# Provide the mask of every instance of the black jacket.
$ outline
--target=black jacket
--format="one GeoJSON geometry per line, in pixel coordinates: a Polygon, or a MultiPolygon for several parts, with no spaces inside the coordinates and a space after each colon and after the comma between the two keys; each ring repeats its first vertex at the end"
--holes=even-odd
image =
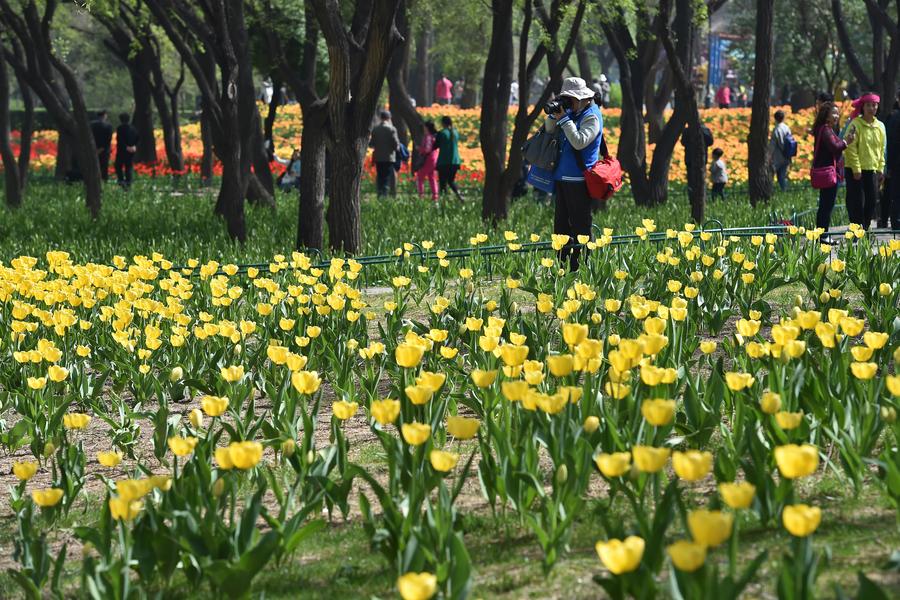
{"type": "Polygon", "coordinates": [[[90,125],[96,148],[110,150],[113,131],[112,125],[110,123],[98,119],[91,122],[90,125]]]}
{"type": "Polygon", "coordinates": [[[130,146],[136,146],[139,140],[139,135],[137,130],[132,124],[120,124],[116,130],[117,155],[125,156],[127,154],[126,148],[130,146]]]}
{"type": "Polygon", "coordinates": [[[895,176],[900,173],[900,106],[895,105],[894,109],[885,123],[886,137],[886,166],[890,174],[895,176]]]}

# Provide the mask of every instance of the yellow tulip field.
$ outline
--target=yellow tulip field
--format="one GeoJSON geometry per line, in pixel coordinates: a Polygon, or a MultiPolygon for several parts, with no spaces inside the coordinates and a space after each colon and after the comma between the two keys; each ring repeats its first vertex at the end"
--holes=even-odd
{"type": "Polygon", "coordinates": [[[386,266],[336,258],[321,264],[301,253],[271,257],[267,266],[245,268],[201,257],[178,264],[158,253],[81,263],[62,250],[0,262],[0,441],[4,482],[2,597],[177,598],[381,597],[409,600],[511,597],[719,599],[753,597],[798,600],[847,593],[846,597],[897,598],[900,580],[884,567],[900,544],[896,526],[900,507],[900,239],[879,239],[855,228],[828,242],[819,230],[779,226],[745,230],[659,229],[648,219],[635,231],[606,230],[593,241],[509,231],[473,236],[466,252],[448,252],[427,241],[407,246],[386,266]],[[855,528],[832,500],[864,498],[880,539],[848,564],[829,561],[837,531],[852,540],[855,528]],[[578,271],[562,270],[557,251],[582,253],[578,271]]]}

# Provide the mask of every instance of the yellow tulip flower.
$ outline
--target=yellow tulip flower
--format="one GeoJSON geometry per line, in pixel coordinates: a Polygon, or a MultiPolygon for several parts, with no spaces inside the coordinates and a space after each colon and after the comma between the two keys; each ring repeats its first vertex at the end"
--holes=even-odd
{"type": "Polygon", "coordinates": [[[876,363],[870,362],[854,362],[850,365],[852,374],[857,378],[863,380],[868,380],[873,378],[877,372],[878,367],[876,363]]]}
{"type": "Polygon", "coordinates": [[[221,367],[220,372],[221,378],[230,383],[236,382],[243,378],[244,374],[244,367],[241,365],[232,365],[234,366],[221,367]]]}
{"type": "Polygon", "coordinates": [[[734,516],[732,513],[712,510],[700,509],[688,512],[688,527],[695,542],[710,547],[718,546],[728,539],[731,534],[734,516]]]}
{"type": "Polygon", "coordinates": [[[650,400],[644,400],[641,406],[641,413],[645,420],[651,425],[659,427],[667,425],[673,421],[677,403],[673,400],[661,399],[652,399],[650,400]]]}
{"type": "Polygon", "coordinates": [[[804,411],[794,412],[790,412],[780,411],[775,414],[775,419],[780,428],[784,430],[790,430],[799,427],[803,420],[804,411]]]}
{"type": "Polygon", "coordinates": [[[485,371],[486,370],[475,369],[470,374],[471,379],[476,386],[480,388],[486,388],[491,386],[497,378],[498,372],[497,370],[485,371]]]}
{"type": "Polygon", "coordinates": [[[713,455],[707,451],[688,450],[684,452],[676,451],[672,454],[672,461],[674,470],[679,478],[688,481],[697,481],[706,477],[709,473],[712,467],[713,455]]]}
{"type": "Polygon", "coordinates": [[[177,456],[181,457],[190,455],[193,452],[194,448],[198,442],[198,439],[194,437],[170,437],[168,440],[168,445],[171,451],[177,456]]]}
{"type": "Polygon", "coordinates": [[[98,462],[103,466],[108,468],[112,468],[117,466],[121,463],[123,456],[121,452],[116,450],[112,450],[108,451],[101,451],[97,453],[98,462]]]}
{"type": "Polygon", "coordinates": [[[399,577],[397,581],[397,586],[402,600],[428,600],[437,594],[437,579],[435,575],[425,572],[418,573],[410,572],[399,577]]]}
{"type": "Polygon", "coordinates": [[[206,395],[201,398],[200,402],[202,410],[210,417],[217,417],[222,415],[227,410],[229,403],[229,399],[227,396],[219,397],[206,395]]]}
{"type": "Polygon", "coordinates": [[[395,360],[400,367],[407,368],[413,368],[419,365],[424,355],[424,348],[419,345],[410,344],[406,343],[402,343],[397,346],[395,350],[395,360]]]}
{"type": "Polygon", "coordinates": [[[48,369],[48,376],[51,381],[56,382],[60,382],[64,380],[68,377],[68,371],[66,368],[55,365],[51,365],[48,369]]]}
{"type": "Polygon", "coordinates": [[[426,442],[430,438],[431,432],[431,425],[414,422],[412,423],[404,423],[401,427],[402,436],[405,442],[412,446],[418,446],[426,442]]]}
{"type": "Polygon", "coordinates": [[[632,448],[632,455],[634,463],[638,470],[649,473],[654,473],[660,471],[664,466],[671,452],[670,448],[659,448],[648,446],[637,445],[632,448]]]}
{"type": "Polygon", "coordinates": [[[756,488],[754,485],[748,482],[733,482],[731,483],[719,483],[718,488],[719,492],[726,504],[733,509],[743,509],[748,508],[752,503],[755,496],[756,488]]]}
{"type": "Polygon", "coordinates": [[[736,372],[727,372],[725,375],[727,385],[730,390],[735,391],[740,391],[752,386],[755,380],[753,376],[748,373],[736,372]]]}
{"type": "Polygon", "coordinates": [[[319,389],[321,385],[321,381],[317,371],[298,371],[291,374],[291,379],[292,385],[296,391],[302,394],[309,395],[315,394],[319,389]]]}
{"type": "Polygon", "coordinates": [[[630,470],[631,466],[631,453],[627,452],[617,452],[613,453],[601,453],[596,456],[594,460],[598,468],[604,476],[610,478],[622,476],[630,470]]]}
{"type": "Polygon", "coordinates": [[[637,536],[629,536],[625,540],[613,539],[603,542],[597,542],[595,548],[599,558],[605,567],[614,574],[618,575],[636,570],[640,564],[645,548],[645,540],[637,536]]]}
{"type": "Polygon", "coordinates": [[[436,471],[443,472],[449,472],[455,467],[459,459],[459,455],[455,453],[437,450],[432,450],[429,455],[429,460],[431,465],[436,471]]]}
{"type": "Polygon", "coordinates": [[[20,481],[29,481],[34,475],[38,468],[38,463],[33,461],[13,462],[13,472],[16,478],[20,481]]]}
{"type": "Polygon", "coordinates": [[[63,416],[63,424],[66,429],[76,430],[85,429],[91,421],[91,416],[81,413],[68,413],[63,416]]]}
{"type": "Polygon", "coordinates": [[[56,488],[45,488],[45,489],[32,490],[32,498],[35,504],[43,508],[53,507],[59,503],[63,496],[63,490],[56,488]]]}
{"type": "Polygon", "coordinates": [[[805,504],[786,505],[782,514],[782,520],[785,527],[792,536],[799,537],[806,537],[812,534],[818,527],[821,521],[821,509],[818,507],[812,507],[805,504]]]}
{"type": "Polygon", "coordinates": [[[805,477],[812,474],[817,470],[819,462],[819,456],[818,449],[814,446],[810,444],[805,444],[801,446],[794,444],[787,444],[789,445],[779,446],[774,449],[774,453],[777,465],[782,475],[789,479],[793,479],[805,477]]]}
{"type": "Polygon", "coordinates": [[[333,402],[332,407],[333,415],[340,420],[346,420],[352,417],[358,409],[358,403],[354,402],[341,401],[333,402]]]}
{"type": "Polygon", "coordinates": [[[468,440],[473,438],[476,434],[480,426],[478,419],[458,416],[449,416],[447,419],[447,432],[458,440],[468,440]]]}
{"type": "Polygon", "coordinates": [[[139,500],[130,500],[126,498],[117,497],[113,497],[108,501],[111,517],[115,520],[119,520],[130,521],[137,517],[137,516],[143,508],[143,502],[139,500]]]}
{"type": "Polygon", "coordinates": [[[697,570],[702,567],[706,560],[707,548],[705,545],[685,540],[680,540],[667,547],[667,553],[672,561],[673,565],[678,569],[685,572],[692,572],[697,570]]]}

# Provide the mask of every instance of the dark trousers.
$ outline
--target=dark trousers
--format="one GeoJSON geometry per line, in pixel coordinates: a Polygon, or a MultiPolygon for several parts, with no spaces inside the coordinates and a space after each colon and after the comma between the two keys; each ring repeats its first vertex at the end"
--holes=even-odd
{"type": "Polygon", "coordinates": [[[582,235],[591,236],[592,220],[592,201],[588,194],[586,184],[582,182],[570,182],[556,181],[554,224],[554,234],[567,234],[570,238],[568,244],[559,252],[559,257],[562,262],[569,261],[571,270],[577,270],[579,265],[580,248],[578,248],[577,236],[582,235]]]}
{"type": "Polygon", "coordinates": [[[846,204],[850,223],[860,224],[864,229],[868,230],[877,202],[877,176],[875,171],[863,170],[859,180],[855,179],[851,169],[845,168],[846,188],[846,204]]]}
{"type": "MultiPolygon", "coordinates": [[[[893,230],[900,231],[900,179],[891,178],[887,180],[887,190],[888,208],[891,226],[893,230]]],[[[885,227],[888,219],[883,217],[885,227]]],[[[884,215],[885,205],[882,209],[884,215]]],[[[894,177],[900,177],[900,173],[898,175],[894,177]]]]}
{"type": "Polygon", "coordinates": [[[460,166],[456,164],[450,164],[448,165],[437,165],[437,170],[439,178],[439,185],[440,193],[443,194],[448,186],[458,198],[462,197],[455,182],[455,178],[460,166]]]}
{"type": "Polygon", "coordinates": [[[832,187],[819,190],[819,196],[817,213],[816,218],[816,227],[828,231],[830,224],[830,220],[837,196],[838,186],[836,185],[832,187]]]}
{"type": "Polygon", "coordinates": [[[118,183],[124,187],[129,188],[133,179],[133,165],[134,153],[117,154],[115,161],[115,169],[118,183]]]}
{"type": "Polygon", "coordinates": [[[396,189],[393,183],[395,177],[394,162],[376,162],[376,188],[378,197],[387,196],[389,192],[394,196],[396,193],[396,189]]]}
{"type": "Polygon", "coordinates": [[[109,170],[110,148],[103,148],[98,150],[98,158],[101,176],[104,181],[107,181],[109,177],[109,170]]]}
{"type": "Polygon", "coordinates": [[[717,182],[713,184],[711,194],[711,199],[715,199],[718,198],[724,201],[726,199],[725,192],[726,182],[717,182]]]}

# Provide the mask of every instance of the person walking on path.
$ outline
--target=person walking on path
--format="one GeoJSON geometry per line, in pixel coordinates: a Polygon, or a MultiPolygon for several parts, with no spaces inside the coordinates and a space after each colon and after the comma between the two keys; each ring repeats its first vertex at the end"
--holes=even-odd
{"type": "Polygon", "coordinates": [[[886,124],[886,174],[885,189],[881,198],[882,204],[878,224],[879,228],[888,228],[888,220],[894,231],[900,231],[900,90],[898,90],[893,110],[886,124]]]}
{"type": "MultiPolygon", "coordinates": [[[[853,141],[854,133],[850,132],[845,139],[841,139],[834,131],[839,126],[840,110],[833,102],[826,101],[821,103],[814,122],[812,131],[814,138],[814,152],[812,164],[812,169],[834,167],[836,171],[840,168],[840,160],[848,144],[853,141]]],[[[828,231],[832,212],[835,204],[838,190],[839,173],[833,186],[819,189],[819,195],[816,219],[816,227],[828,231]]]]}
{"type": "Polygon", "coordinates": [[[463,197],[454,181],[461,164],[461,160],[458,149],[459,135],[452,122],[450,117],[444,116],[441,121],[442,128],[436,137],[436,146],[439,151],[436,167],[439,178],[439,186],[441,195],[449,187],[456,196],[459,201],[463,202],[463,197]]]}
{"type": "Polygon", "coordinates": [[[113,132],[113,127],[108,121],[108,114],[106,110],[102,110],[97,113],[95,120],[90,123],[92,133],[95,143],[101,174],[103,181],[108,181],[109,177],[109,161],[111,153],[111,148],[113,132]]]}
{"type": "Polygon", "coordinates": [[[378,197],[383,197],[389,194],[396,195],[394,163],[396,159],[396,152],[400,144],[396,128],[392,124],[390,111],[381,111],[380,116],[380,123],[373,129],[369,145],[373,150],[373,159],[376,169],[376,189],[378,197]]]}
{"type": "Polygon", "coordinates": [[[130,115],[122,112],[119,116],[120,125],[116,128],[116,141],[117,145],[115,161],[115,168],[118,184],[127,190],[131,186],[133,178],[133,162],[139,140],[140,139],[138,131],[130,122],[130,115]]]}
{"type": "Polygon", "coordinates": [[[712,183],[711,199],[719,198],[724,201],[726,199],[725,194],[725,189],[728,179],[726,163],[723,158],[724,152],[721,148],[715,148],[712,153],[713,162],[710,168],[710,176],[712,183]]]}
{"type": "Polygon", "coordinates": [[[564,79],[559,97],[559,106],[556,111],[548,116],[544,125],[546,132],[554,136],[559,131],[560,158],[554,172],[555,192],[554,233],[570,236],[568,242],[560,252],[560,261],[569,262],[572,271],[578,270],[580,250],[579,236],[590,237],[592,225],[592,202],[584,178],[584,171],[591,168],[599,159],[599,153],[602,137],[602,116],[600,110],[593,101],[594,91],[588,87],[582,78],[571,77],[564,79]]]}
{"type": "Polygon", "coordinates": [[[886,133],[884,124],[875,117],[881,98],[874,93],[866,93],[854,101],[851,116],[851,124],[848,136],[853,135],[852,141],[848,144],[844,155],[845,161],[847,191],[846,196],[847,209],[850,222],[858,224],[868,231],[876,206],[878,189],[884,178],[886,133]]]}
{"type": "Polygon", "coordinates": [[[715,100],[721,110],[730,108],[731,100],[731,88],[723,81],[717,91],[715,96],[715,100]]]}
{"type": "Polygon", "coordinates": [[[442,73],[435,86],[435,98],[439,104],[446,105],[450,105],[453,95],[453,83],[442,73]]]}
{"type": "Polygon", "coordinates": [[[438,178],[436,170],[436,166],[438,155],[438,150],[436,146],[436,141],[437,131],[432,121],[426,121],[423,125],[423,137],[421,142],[416,151],[422,155],[421,163],[416,172],[416,184],[419,197],[424,196],[424,184],[427,179],[431,190],[433,202],[437,202],[438,198],[438,178]]]}
{"type": "Polygon", "coordinates": [[[772,160],[772,164],[779,187],[783,191],[788,190],[788,172],[793,154],[791,152],[791,146],[795,143],[790,129],[784,121],[785,115],[783,111],[779,110],[774,113],[775,124],[770,140],[770,148],[772,160]]]}

